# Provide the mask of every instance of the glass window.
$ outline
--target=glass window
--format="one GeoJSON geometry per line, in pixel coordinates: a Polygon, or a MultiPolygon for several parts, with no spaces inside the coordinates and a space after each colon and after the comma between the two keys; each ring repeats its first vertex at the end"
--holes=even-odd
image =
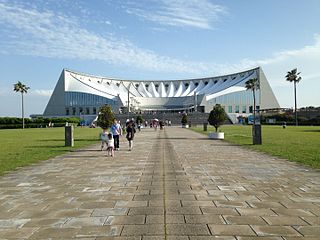
{"type": "Polygon", "coordinates": [[[96,108],[94,106],[93,111],[94,116],[96,113],[96,108]]]}
{"type": "Polygon", "coordinates": [[[90,113],[90,109],[88,108],[86,108],[86,114],[89,115],[90,113]]]}
{"type": "Polygon", "coordinates": [[[242,106],[242,113],[246,113],[246,106],[242,106]]]}
{"type": "Polygon", "coordinates": [[[66,115],[69,115],[70,114],[69,109],[70,108],[66,108],[66,115]]]}
{"type": "Polygon", "coordinates": [[[239,113],[239,105],[236,105],[235,108],[235,112],[238,113],[239,113]]]}
{"type": "Polygon", "coordinates": [[[232,106],[228,106],[228,113],[232,113],[232,106]]]}
{"type": "Polygon", "coordinates": [[[253,106],[249,106],[249,113],[253,113],[253,106]]]}
{"type": "Polygon", "coordinates": [[[83,113],[85,109],[83,107],[86,106],[100,106],[106,104],[114,105],[115,104],[113,100],[103,97],[92,94],[84,93],[71,92],[67,92],[65,95],[65,106],[68,107],[82,107],[82,111],[83,113]]]}
{"type": "Polygon", "coordinates": [[[74,106],[72,109],[72,115],[76,115],[76,108],[74,106]]]}

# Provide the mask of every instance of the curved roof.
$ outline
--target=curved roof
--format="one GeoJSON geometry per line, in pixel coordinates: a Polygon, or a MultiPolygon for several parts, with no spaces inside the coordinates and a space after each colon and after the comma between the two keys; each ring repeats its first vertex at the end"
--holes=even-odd
{"type": "Polygon", "coordinates": [[[249,70],[227,75],[212,77],[193,79],[178,80],[148,81],[126,80],[104,77],[94,76],[76,72],[70,70],[64,69],[65,80],[67,80],[65,91],[82,91],[91,92],[95,94],[110,98],[113,98],[118,96],[122,99],[126,99],[129,91],[130,95],[134,97],[151,98],[185,97],[190,96],[203,94],[207,96],[207,100],[228,93],[245,90],[245,83],[248,79],[258,77],[259,68],[255,68],[249,70]]]}

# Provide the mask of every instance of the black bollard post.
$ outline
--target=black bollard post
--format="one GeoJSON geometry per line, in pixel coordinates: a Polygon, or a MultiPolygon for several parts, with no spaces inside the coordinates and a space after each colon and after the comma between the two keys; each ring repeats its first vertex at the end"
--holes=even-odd
{"type": "Polygon", "coordinates": [[[207,129],[208,123],[203,123],[203,131],[207,131],[207,129]]]}
{"type": "Polygon", "coordinates": [[[253,129],[251,130],[253,130],[252,135],[253,133],[253,144],[256,145],[261,145],[262,143],[261,125],[255,124],[257,125],[253,125],[253,129]]]}
{"type": "Polygon", "coordinates": [[[73,127],[72,125],[70,126],[65,126],[65,146],[69,147],[73,147],[74,145],[73,127]]]}

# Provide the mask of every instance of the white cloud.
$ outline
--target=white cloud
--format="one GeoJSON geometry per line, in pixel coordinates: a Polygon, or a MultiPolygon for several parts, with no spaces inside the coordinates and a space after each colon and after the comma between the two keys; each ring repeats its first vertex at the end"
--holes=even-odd
{"type": "MultiPolygon", "coordinates": [[[[124,65],[149,71],[154,71],[172,73],[182,73],[191,74],[194,76],[206,76],[224,74],[243,70],[251,67],[262,66],[266,73],[272,84],[277,85],[287,84],[283,81],[283,75],[289,70],[293,68],[298,67],[305,79],[315,79],[319,74],[316,72],[320,61],[320,35],[315,35],[315,43],[298,49],[287,50],[275,53],[269,58],[263,59],[244,59],[238,64],[230,63],[198,62],[181,60],[159,55],[151,51],[139,48],[127,40],[110,36],[105,37],[81,27],[75,18],[66,17],[50,11],[39,11],[34,8],[24,8],[18,5],[0,1],[0,26],[6,34],[3,35],[5,40],[0,40],[0,52],[8,54],[17,54],[58,58],[92,60],[96,60],[103,61],[117,65],[124,65]]],[[[182,19],[191,12],[195,13],[189,19],[194,18],[198,18],[194,15],[199,15],[199,19],[203,18],[204,25],[211,26],[209,22],[205,22],[206,15],[204,9],[210,14],[214,12],[210,19],[214,19],[215,14],[225,11],[220,7],[216,6],[207,1],[166,1],[162,1],[167,16],[177,16],[182,19]],[[184,7],[181,7],[182,3],[186,3],[184,7]],[[193,5],[197,3],[197,7],[193,5]]]]}
{"type": "Polygon", "coordinates": [[[319,79],[320,75],[319,71],[320,55],[320,35],[315,33],[314,38],[314,44],[305,46],[299,49],[295,49],[283,51],[273,54],[273,57],[268,58],[254,61],[248,61],[252,64],[256,64],[262,66],[265,70],[268,75],[270,81],[276,85],[280,85],[278,86],[289,84],[284,79],[285,74],[290,70],[297,67],[300,72],[301,70],[302,81],[307,81],[319,79]]]}
{"type": "Polygon", "coordinates": [[[32,90],[31,93],[32,95],[36,95],[41,96],[50,97],[52,95],[53,91],[54,90],[32,90]]]}
{"type": "Polygon", "coordinates": [[[156,2],[159,4],[157,9],[145,9],[146,7],[141,8],[137,7],[127,7],[127,13],[132,14],[149,21],[155,22],[159,24],[164,25],[183,27],[185,26],[203,29],[213,29],[216,22],[219,21],[221,15],[227,14],[225,7],[218,5],[216,5],[207,0],[162,0],[156,2]]]}
{"type": "Polygon", "coordinates": [[[245,60],[241,63],[249,66],[258,65],[262,66],[268,80],[273,88],[276,95],[282,107],[293,107],[293,89],[292,83],[286,81],[285,76],[288,71],[297,68],[301,73],[302,80],[299,82],[297,90],[298,102],[298,107],[307,106],[320,106],[320,100],[319,96],[320,88],[320,74],[319,70],[320,56],[320,34],[314,34],[314,43],[305,46],[298,49],[294,49],[282,51],[273,54],[270,58],[254,60],[245,60]]]}
{"type": "Polygon", "coordinates": [[[129,41],[110,36],[104,37],[80,27],[78,23],[73,19],[68,18],[50,11],[39,11],[35,9],[26,9],[18,5],[2,3],[0,1],[0,26],[9,32],[6,36],[7,42],[4,41],[0,42],[0,48],[3,53],[16,53],[14,54],[59,58],[91,60],[99,60],[115,64],[121,64],[154,71],[197,73],[203,70],[203,64],[182,61],[168,57],[158,55],[154,52],[136,47],[129,41]]]}
{"type": "Polygon", "coordinates": [[[308,45],[300,49],[291,50],[287,50],[283,51],[273,54],[274,56],[268,59],[260,60],[257,62],[262,65],[275,64],[286,60],[289,58],[306,58],[304,57],[313,58],[319,58],[320,54],[320,36],[319,34],[315,34],[314,38],[316,42],[312,45],[308,45]]]}

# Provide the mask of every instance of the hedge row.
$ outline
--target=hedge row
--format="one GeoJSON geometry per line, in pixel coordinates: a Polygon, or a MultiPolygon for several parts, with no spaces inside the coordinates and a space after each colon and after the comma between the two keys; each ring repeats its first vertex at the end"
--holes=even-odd
{"type": "MultiPolygon", "coordinates": [[[[44,118],[40,117],[42,118],[29,119],[31,118],[25,118],[25,128],[34,128],[45,127],[49,126],[49,123],[51,123],[50,125],[54,127],[58,127],[65,126],[66,122],[67,122],[74,125],[79,125],[80,123],[80,118],[44,118]]],[[[8,129],[21,128],[22,126],[22,118],[3,117],[1,118],[0,119],[0,129],[8,129]]]]}
{"type": "MultiPolygon", "coordinates": [[[[22,128],[22,124],[0,124],[0,129],[17,129],[22,128]]],[[[31,123],[27,123],[29,124],[25,124],[25,128],[45,128],[49,126],[45,124],[31,123]]],[[[65,126],[65,123],[56,123],[55,122],[54,127],[60,127],[65,126]]]]}

